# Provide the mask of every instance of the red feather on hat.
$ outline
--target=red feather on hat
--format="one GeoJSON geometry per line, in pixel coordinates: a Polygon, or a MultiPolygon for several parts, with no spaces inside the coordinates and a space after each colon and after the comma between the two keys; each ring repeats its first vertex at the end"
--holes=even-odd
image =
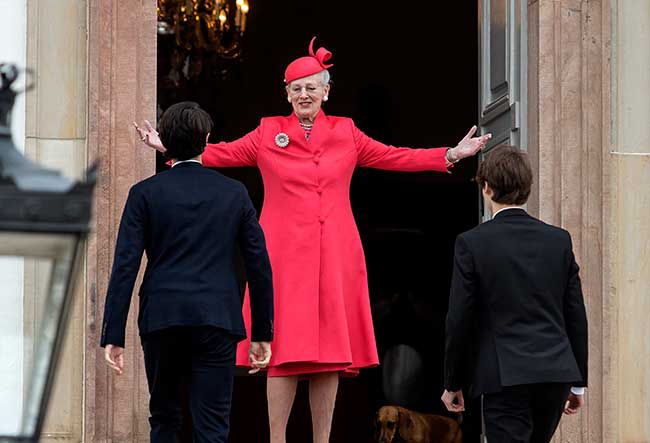
{"type": "Polygon", "coordinates": [[[332,53],[323,47],[320,47],[317,51],[315,55],[313,49],[313,44],[316,38],[315,35],[311,41],[309,47],[309,54],[317,59],[323,68],[326,69],[334,65],[331,64],[327,65],[324,64],[332,57],[332,53]]]}

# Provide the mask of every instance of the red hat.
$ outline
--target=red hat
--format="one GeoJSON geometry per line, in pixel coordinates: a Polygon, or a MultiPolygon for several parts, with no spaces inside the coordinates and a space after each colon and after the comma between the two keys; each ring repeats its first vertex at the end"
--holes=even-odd
{"type": "Polygon", "coordinates": [[[309,56],[299,58],[290,63],[286,69],[284,82],[288,84],[297,79],[312,75],[322,71],[334,65],[331,64],[325,64],[332,56],[331,52],[322,47],[320,48],[314,53],[313,48],[313,44],[316,37],[313,37],[309,46],[309,56]]]}

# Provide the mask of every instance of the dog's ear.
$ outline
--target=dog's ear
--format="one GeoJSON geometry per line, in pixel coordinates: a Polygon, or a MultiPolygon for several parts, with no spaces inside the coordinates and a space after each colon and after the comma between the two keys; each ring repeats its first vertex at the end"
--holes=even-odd
{"type": "Polygon", "coordinates": [[[373,422],[374,438],[375,441],[378,441],[380,436],[380,430],[379,415],[379,411],[377,411],[374,418],[373,422]]]}
{"type": "Polygon", "coordinates": [[[401,438],[409,442],[413,437],[414,427],[414,423],[411,415],[409,411],[403,408],[398,408],[398,431],[401,438]]]}
{"type": "Polygon", "coordinates": [[[380,408],[376,413],[374,417],[373,425],[374,429],[375,441],[380,441],[380,439],[383,434],[384,430],[384,424],[382,420],[383,414],[382,416],[382,412],[383,408],[380,408]]]}
{"type": "Polygon", "coordinates": [[[379,427],[381,425],[380,416],[380,411],[377,411],[374,416],[373,422],[375,427],[379,427]]]}

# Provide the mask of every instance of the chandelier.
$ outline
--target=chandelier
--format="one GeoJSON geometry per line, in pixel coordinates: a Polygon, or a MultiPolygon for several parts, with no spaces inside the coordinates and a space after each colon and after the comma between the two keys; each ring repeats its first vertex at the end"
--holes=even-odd
{"type": "Polygon", "coordinates": [[[248,0],[158,0],[157,14],[158,18],[158,33],[164,35],[175,35],[176,45],[188,51],[196,49],[211,51],[226,59],[236,59],[241,55],[242,49],[241,41],[246,28],[246,19],[250,8],[248,0]]]}

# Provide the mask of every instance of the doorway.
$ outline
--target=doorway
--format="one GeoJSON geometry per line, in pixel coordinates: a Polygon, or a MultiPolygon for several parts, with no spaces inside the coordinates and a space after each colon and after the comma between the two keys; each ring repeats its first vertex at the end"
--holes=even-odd
{"type": "MultiPolygon", "coordinates": [[[[242,60],[232,63],[195,66],[200,71],[185,79],[171,69],[178,55],[169,36],[158,36],[158,102],[160,111],[180,100],[194,100],[210,113],[215,123],[211,141],[236,139],[255,128],[263,116],[290,114],[284,93],[283,70],[292,59],[306,54],[310,37],[317,35],[316,47],[324,46],[332,52],[332,90],[325,110],[328,114],[351,117],[366,134],[384,143],[411,147],[454,146],[478,120],[478,69],[477,2],[442,2],[420,1],[405,3],[372,0],[313,2],[286,0],[279,2],[251,1],[242,60]]],[[[443,389],[444,328],[454,244],[457,234],[478,224],[478,191],[472,180],[477,160],[467,160],[456,165],[452,174],[426,173],[401,173],[364,169],[356,170],[351,189],[352,204],[366,254],[371,300],[381,367],[363,371],[359,377],[341,380],[333,424],[332,443],[373,443],[375,413],[381,406],[396,401],[414,410],[447,415],[439,399],[443,389]]],[[[268,442],[268,431],[264,377],[243,375],[236,377],[231,422],[231,441],[238,443],[268,442]]],[[[288,428],[288,442],[311,442],[311,428],[306,385],[300,385],[288,428]]],[[[263,184],[257,169],[240,168],[220,171],[245,183],[259,212],[262,204],[263,184]]],[[[467,442],[471,439],[477,422],[470,409],[463,419],[467,442]]],[[[166,167],[159,158],[158,171],[166,167]]]]}

